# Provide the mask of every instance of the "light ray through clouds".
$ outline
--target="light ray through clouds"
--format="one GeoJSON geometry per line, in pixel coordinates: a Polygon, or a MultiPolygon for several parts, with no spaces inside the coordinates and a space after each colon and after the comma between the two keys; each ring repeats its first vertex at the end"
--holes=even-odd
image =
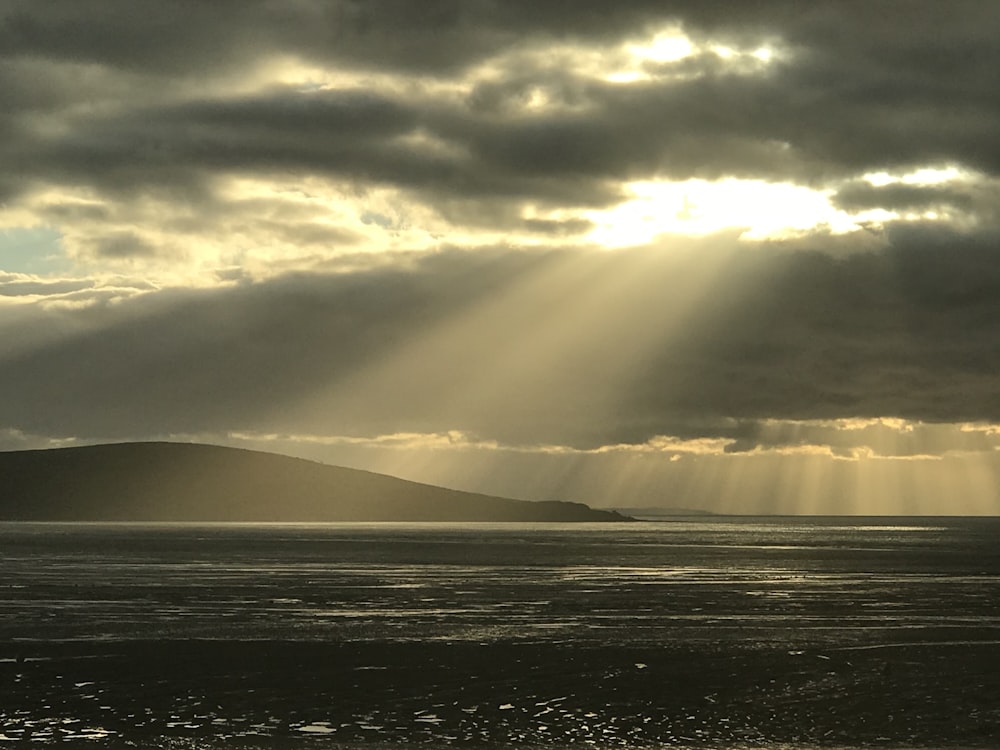
{"type": "Polygon", "coordinates": [[[1000,513],[1000,361],[995,344],[1000,310],[1000,170],[995,73],[1000,57],[991,35],[1000,13],[991,3],[910,3],[904,34],[893,15],[863,4],[703,3],[476,3],[312,2],[190,6],[98,0],[53,5],[11,0],[0,12],[0,233],[0,439],[11,448],[149,438],[204,440],[277,450],[490,493],[578,499],[601,505],[675,505],[732,512],[1000,513]]]}
{"type": "MultiPolygon", "coordinates": [[[[759,432],[760,442],[750,447],[738,437],[688,438],[659,435],[642,444],[619,444],[585,448],[557,445],[518,446],[479,440],[462,433],[397,435],[372,438],[242,433],[207,437],[236,446],[270,449],[310,458],[333,455],[343,464],[439,483],[446,479],[459,488],[484,492],[501,487],[506,493],[537,499],[556,496],[607,506],[622,505],[615,499],[627,496],[639,505],[660,506],[669,498],[669,506],[734,513],[819,514],[838,512],[874,515],[994,515],[997,511],[1000,426],[930,424],[894,419],[861,420],[765,421],[748,425],[759,432]]],[[[732,424],[730,432],[745,434],[747,425],[732,424]]]]}
{"type": "Polygon", "coordinates": [[[593,427],[614,422],[622,391],[654,351],[662,350],[678,330],[690,329],[696,309],[725,266],[729,250],[699,253],[697,241],[674,238],[672,243],[689,247],[668,247],[633,253],[630,262],[610,254],[569,253],[536,265],[525,275],[451,319],[387,352],[381,359],[311,397],[302,407],[305,414],[328,413],[332,422],[361,423],[376,403],[386,425],[413,422],[411,427],[431,425],[440,430],[456,429],[516,443],[578,441],[591,445],[606,430],[593,427]],[[670,273],[683,270],[683,285],[670,278],[670,273]],[[664,257],[669,253],[688,258],[684,264],[664,257]]]}

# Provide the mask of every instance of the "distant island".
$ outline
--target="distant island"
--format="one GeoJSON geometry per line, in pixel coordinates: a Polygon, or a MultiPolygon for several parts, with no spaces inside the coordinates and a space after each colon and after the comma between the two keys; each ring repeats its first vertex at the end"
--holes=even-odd
{"type": "Polygon", "coordinates": [[[452,490],[365,471],[262,452],[200,444],[156,442],[143,442],[25,451],[0,452],[0,521],[212,522],[459,521],[594,522],[631,520],[626,516],[612,511],[596,510],[580,503],[557,501],[525,501],[452,490]]]}

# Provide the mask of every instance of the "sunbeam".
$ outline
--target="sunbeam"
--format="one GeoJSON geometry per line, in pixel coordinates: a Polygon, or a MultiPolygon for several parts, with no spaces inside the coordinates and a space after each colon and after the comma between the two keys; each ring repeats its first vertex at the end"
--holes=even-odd
{"type": "Polygon", "coordinates": [[[544,258],[499,291],[414,339],[352,376],[334,382],[320,392],[309,394],[302,413],[322,416],[334,430],[372,420],[368,429],[378,431],[380,413],[416,432],[461,431],[492,436],[509,443],[593,444],[596,437],[587,426],[604,422],[619,408],[620,390],[643,364],[678,332],[689,330],[694,312],[736,248],[721,237],[712,242],[673,241],[659,248],[608,253],[583,251],[544,258]]]}

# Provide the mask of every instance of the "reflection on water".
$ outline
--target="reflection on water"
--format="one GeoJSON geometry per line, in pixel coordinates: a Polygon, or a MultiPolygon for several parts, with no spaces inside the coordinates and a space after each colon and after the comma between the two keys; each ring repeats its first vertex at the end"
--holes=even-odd
{"type": "Polygon", "coordinates": [[[1000,525],[993,519],[860,519],[702,519],[691,521],[605,525],[386,525],[262,526],[0,525],[0,742],[84,740],[99,744],[136,738],[141,745],[275,741],[460,745],[495,744],[617,746],[927,745],[992,747],[1000,732],[1000,713],[990,698],[1000,692],[1000,551],[995,543],[1000,525]]]}

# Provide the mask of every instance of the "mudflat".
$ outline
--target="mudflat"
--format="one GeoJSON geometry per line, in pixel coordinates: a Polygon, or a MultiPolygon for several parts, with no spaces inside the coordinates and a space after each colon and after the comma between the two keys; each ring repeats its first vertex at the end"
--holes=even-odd
{"type": "Polygon", "coordinates": [[[191,748],[347,747],[850,748],[996,748],[1000,734],[1000,560],[994,545],[997,522],[876,523],[716,520],[662,524],[568,525],[238,527],[0,526],[0,743],[94,747],[191,748]]]}
{"type": "Polygon", "coordinates": [[[537,643],[335,643],[171,641],[113,643],[24,644],[4,647],[0,673],[3,734],[10,740],[58,741],[100,737],[103,743],[158,747],[196,739],[210,747],[262,747],[309,740],[353,744],[511,745],[684,746],[994,746],[1000,734],[1000,647],[965,643],[844,650],[791,650],[712,642],[626,647],[537,643]]]}

